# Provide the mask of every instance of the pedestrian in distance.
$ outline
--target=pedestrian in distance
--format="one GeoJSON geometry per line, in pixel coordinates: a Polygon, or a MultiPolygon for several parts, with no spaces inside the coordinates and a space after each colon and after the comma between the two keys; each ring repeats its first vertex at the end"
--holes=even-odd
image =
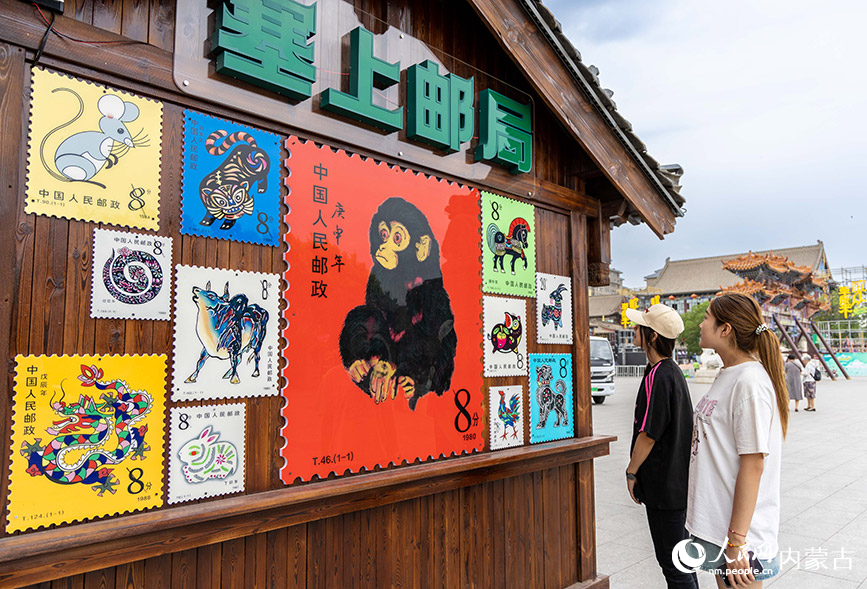
{"type": "Polygon", "coordinates": [[[631,459],[626,469],[627,489],[634,503],[644,505],[656,557],[669,588],[698,589],[696,574],[677,570],[672,559],[672,552],[678,543],[688,538],[684,525],[686,508],[690,445],[692,428],[692,405],[686,381],[680,368],[672,358],[676,338],[684,329],[683,321],[675,310],[663,304],[655,304],[643,312],[631,309],[626,310],[627,317],[636,324],[634,343],[645,351],[648,361],[636,400],[631,447],[631,459]]]}
{"type": "Polygon", "coordinates": [[[722,359],[723,367],[710,389],[696,407],[689,476],[689,496],[686,525],[694,543],[704,548],[706,557],[699,567],[716,575],[717,587],[760,588],[763,581],[780,573],[779,543],[781,451],[788,421],[788,399],[778,339],[763,321],[761,308],[753,298],[739,294],[727,294],[712,300],[700,327],[700,347],[714,349],[722,359]]]}
{"type": "Polygon", "coordinates": [[[803,354],[802,359],[805,365],[801,373],[802,377],[803,394],[807,401],[808,407],[804,410],[810,412],[816,412],[815,403],[817,382],[821,377],[821,373],[822,367],[816,354],[813,354],[812,358],[807,354],[803,354]]]}
{"type": "Polygon", "coordinates": [[[788,391],[789,400],[793,400],[795,405],[795,412],[798,412],[799,403],[803,398],[801,374],[802,369],[797,361],[798,356],[794,353],[789,353],[787,357],[787,361],[785,365],[785,378],[788,391]]]}

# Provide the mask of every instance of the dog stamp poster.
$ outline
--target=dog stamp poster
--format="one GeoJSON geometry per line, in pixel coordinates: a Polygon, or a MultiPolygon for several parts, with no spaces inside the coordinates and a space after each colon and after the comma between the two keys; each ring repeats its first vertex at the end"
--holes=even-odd
{"type": "Polygon", "coordinates": [[[527,375],[527,306],[525,300],[485,296],[483,300],[484,333],[484,377],[518,376],[527,375]]]}
{"type": "Polygon", "coordinates": [[[291,137],[286,143],[290,210],[284,221],[292,229],[286,236],[287,283],[284,340],[286,395],[282,478],[286,483],[376,467],[483,450],[485,445],[480,338],[481,283],[478,257],[466,253],[477,251],[480,226],[478,191],[291,137]]]}
{"type": "Polygon", "coordinates": [[[274,395],[278,394],[278,323],[280,284],[278,275],[178,265],[176,269],[176,298],[174,324],[174,359],[172,375],[172,400],[177,401],[274,395]]]}
{"type": "Polygon", "coordinates": [[[168,503],[171,504],[240,492],[244,490],[245,472],[245,403],[172,408],[170,419],[169,476],[168,503]]]}
{"type": "Polygon", "coordinates": [[[573,344],[572,300],[572,278],[539,272],[536,277],[537,342],[549,344],[573,344]]]}
{"type": "Polygon", "coordinates": [[[559,354],[530,354],[529,364],[530,368],[530,443],[544,442],[573,437],[574,425],[571,420],[573,412],[572,355],[567,353],[559,354]]]}
{"type": "Polygon", "coordinates": [[[490,449],[494,450],[520,446],[524,445],[524,430],[525,418],[523,385],[511,385],[509,386],[495,386],[489,387],[489,421],[490,449]]]}
{"type": "Polygon", "coordinates": [[[279,219],[281,192],[280,163],[280,139],[277,135],[186,109],[184,116],[184,143],[181,232],[186,234],[275,246],[279,244],[279,219]]]}
{"type": "Polygon", "coordinates": [[[13,532],[162,506],[166,356],[24,356],[18,355],[14,386],[8,519],[6,531],[13,532]]]}
{"type": "Polygon", "coordinates": [[[536,269],[535,246],[535,225],[534,206],[488,192],[482,191],[482,236],[483,290],[487,293],[531,297],[535,296],[535,279],[536,269]]]}
{"type": "Polygon", "coordinates": [[[170,320],[170,285],[172,254],[172,237],[145,235],[94,228],[93,235],[91,317],[162,320],[170,320]]]}
{"type": "Polygon", "coordinates": [[[158,230],[159,214],[162,103],[126,92],[40,68],[34,68],[32,76],[26,198],[26,212],[137,228],[158,230]]]}

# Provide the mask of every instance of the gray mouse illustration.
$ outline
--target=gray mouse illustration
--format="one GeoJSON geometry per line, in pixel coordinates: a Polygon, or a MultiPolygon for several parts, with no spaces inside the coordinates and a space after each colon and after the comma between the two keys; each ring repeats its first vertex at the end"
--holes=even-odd
{"type": "Polygon", "coordinates": [[[49,137],[56,132],[72,124],[81,117],[84,111],[84,102],[76,92],[67,88],[56,88],[51,92],[66,91],[74,95],[79,100],[79,112],[70,120],[53,129],[43,138],[40,149],[43,165],[55,178],[65,181],[85,182],[105,188],[104,185],[92,180],[104,167],[110,168],[117,163],[119,158],[135,147],[143,147],[147,145],[147,137],[133,136],[125,123],[138,119],[139,109],[134,103],[123,101],[118,95],[106,94],[98,100],[97,107],[102,116],[98,123],[99,131],[85,131],[74,134],[62,141],[55,153],[54,162],[59,175],[46,164],[44,156],[44,146],[49,137]]]}

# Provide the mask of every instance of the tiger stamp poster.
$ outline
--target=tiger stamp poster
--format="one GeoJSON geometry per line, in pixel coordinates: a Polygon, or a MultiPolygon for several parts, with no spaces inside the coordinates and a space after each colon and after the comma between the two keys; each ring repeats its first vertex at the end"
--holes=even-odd
{"type": "Polygon", "coordinates": [[[132,356],[26,356],[18,355],[14,384],[9,503],[6,532],[21,531],[162,506],[166,359],[164,355],[132,356]]]}

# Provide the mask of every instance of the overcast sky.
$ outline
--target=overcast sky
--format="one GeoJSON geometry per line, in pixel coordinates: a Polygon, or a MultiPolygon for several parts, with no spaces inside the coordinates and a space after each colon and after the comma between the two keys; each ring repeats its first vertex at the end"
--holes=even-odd
{"type": "Polygon", "coordinates": [[[643,287],[643,276],[663,266],[666,258],[679,259],[812,244],[822,239],[831,268],[867,265],[867,111],[867,3],[858,1],[740,0],[716,3],[681,0],[544,0],[586,63],[598,66],[602,85],[614,91],[614,101],[658,162],[682,164],[686,216],[677,220],[676,231],[661,242],[646,226],[621,226],[612,232],[613,266],[623,271],[627,286],[643,287]]]}

